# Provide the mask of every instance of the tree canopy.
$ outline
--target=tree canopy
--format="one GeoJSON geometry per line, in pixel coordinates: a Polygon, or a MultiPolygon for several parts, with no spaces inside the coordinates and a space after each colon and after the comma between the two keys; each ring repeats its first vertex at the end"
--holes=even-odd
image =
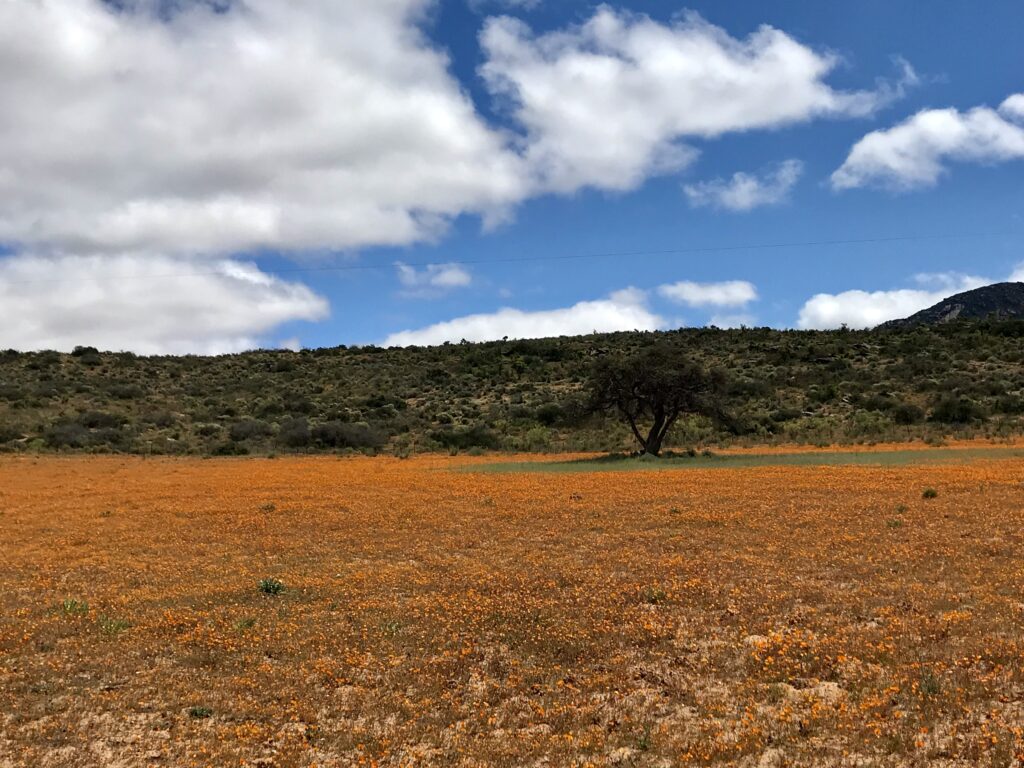
{"type": "Polygon", "coordinates": [[[721,404],[726,385],[725,375],[719,371],[708,371],[687,359],[683,350],[675,345],[656,344],[631,355],[604,357],[594,365],[589,384],[590,405],[593,410],[616,413],[628,423],[644,454],[659,456],[667,435],[680,416],[685,414],[704,415],[720,421],[725,419],[721,404]]]}

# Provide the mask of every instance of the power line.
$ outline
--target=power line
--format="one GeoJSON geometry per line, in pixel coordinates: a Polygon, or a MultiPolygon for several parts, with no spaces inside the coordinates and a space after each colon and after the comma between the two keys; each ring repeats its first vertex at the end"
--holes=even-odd
{"type": "MultiPolygon", "coordinates": [[[[677,248],[552,255],[414,262],[396,261],[373,264],[349,264],[312,267],[298,267],[273,270],[272,275],[384,270],[402,267],[423,268],[446,266],[474,266],[522,263],[552,262],[609,258],[627,258],[786,249],[791,248],[824,247],[965,239],[972,239],[1007,236],[1012,233],[963,233],[959,234],[917,235],[852,239],[843,239],[707,246],[691,246],[677,248]]],[[[209,276],[228,276],[222,269],[202,272],[138,275],[121,275],[113,277],[48,279],[11,282],[7,285],[58,284],[92,279],[103,282],[112,282],[116,280],[167,280],[209,276]]]]}

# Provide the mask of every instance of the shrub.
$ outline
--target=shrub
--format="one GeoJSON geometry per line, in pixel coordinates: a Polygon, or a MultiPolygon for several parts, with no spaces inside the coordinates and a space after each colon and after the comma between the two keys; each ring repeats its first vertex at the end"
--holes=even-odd
{"type": "Polygon", "coordinates": [[[285,588],[284,583],[275,578],[265,578],[260,581],[258,585],[259,591],[266,595],[275,596],[281,594],[285,588]]]}
{"type": "Polygon", "coordinates": [[[59,422],[51,427],[45,434],[44,441],[49,447],[57,449],[68,448],[80,449],[88,446],[91,441],[91,436],[88,430],[77,422],[59,422]]]}
{"type": "Polygon", "coordinates": [[[82,364],[88,366],[96,366],[102,363],[102,358],[99,352],[95,347],[87,346],[76,346],[70,355],[82,364]]]}
{"type": "Polygon", "coordinates": [[[127,400],[132,400],[142,398],[145,394],[145,390],[141,387],[137,385],[127,384],[118,384],[110,387],[108,391],[111,396],[118,399],[127,400]]]}
{"type": "Polygon", "coordinates": [[[261,438],[265,437],[271,433],[271,429],[270,425],[263,421],[255,420],[246,420],[232,425],[229,432],[230,439],[234,442],[239,442],[261,438]]]}
{"type": "Polygon", "coordinates": [[[121,417],[111,414],[99,411],[90,411],[79,414],[77,421],[81,426],[90,429],[118,429],[124,421],[121,417]]]}
{"type": "Polygon", "coordinates": [[[245,446],[230,442],[225,442],[214,447],[211,452],[214,456],[228,457],[231,456],[244,456],[249,454],[249,449],[245,446]]]}
{"type": "Polygon", "coordinates": [[[938,497],[938,492],[933,488],[928,488],[923,491],[922,498],[929,500],[934,499],[938,497]]]}
{"type": "Polygon", "coordinates": [[[561,420],[563,411],[561,407],[554,403],[547,403],[542,405],[536,410],[535,417],[536,421],[545,426],[550,427],[555,425],[561,420]]]}
{"type": "Polygon", "coordinates": [[[190,708],[188,713],[190,718],[195,719],[207,719],[212,717],[213,712],[210,708],[203,706],[195,706],[190,708]]]}
{"type": "Polygon", "coordinates": [[[311,442],[312,438],[308,420],[304,418],[293,418],[281,422],[278,432],[277,437],[278,442],[282,445],[291,448],[303,448],[308,446],[311,442]]]}
{"type": "Polygon", "coordinates": [[[174,414],[167,410],[154,410],[146,413],[140,418],[142,422],[158,428],[167,428],[173,426],[176,420],[174,414]]]}
{"type": "Polygon", "coordinates": [[[902,403],[893,408],[891,412],[894,423],[901,425],[912,425],[920,423],[924,420],[925,416],[924,410],[918,406],[912,404],[902,403]]]}
{"type": "Polygon", "coordinates": [[[364,422],[350,423],[333,421],[320,424],[313,428],[311,433],[313,441],[320,446],[331,448],[350,448],[354,449],[371,448],[377,448],[384,444],[386,438],[377,430],[364,422]]]}
{"type": "Polygon", "coordinates": [[[976,420],[983,419],[986,415],[984,410],[977,402],[962,396],[943,395],[937,400],[932,409],[930,420],[936,422],[950,424],[966,424],[976,420]]]}
{"type": "Polygon", "coordinates": [[[550,430],[542,426],[531,428],[526,434],[525,439],[526,446],[529,450],[536,451],[545,451],[550,449],[551,445],[551,441],[550,430]]]}
{"type": "Polygon", "coordinates": [[[456,450],[466,450],[474,447],[494,450],[501,446],[498,438],[489,428],[481,423],[470,428],[459,428],[447,430],[439,430],[432,433],[431,437],[443,447],[456,450]]]}

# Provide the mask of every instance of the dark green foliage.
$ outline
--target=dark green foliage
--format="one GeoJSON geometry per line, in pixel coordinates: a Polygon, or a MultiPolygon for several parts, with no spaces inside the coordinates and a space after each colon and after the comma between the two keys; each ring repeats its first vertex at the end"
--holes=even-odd
{"type": "Polygon", "coordinates": [[[263,421],[257,420],[247,420],[232,425],[229,432],[230,439],[234,442],[239,442],[262,438],[271,434],[272,430],[269,424],[263,421]]]}
{"type": "Polygon", "coordinates": [[[899,425],[914,425],[923,422],[925,418],[925,411],[920,407],[912,404],[902,403],[892,408],[891,413],[894,422],[899,425]]]}
{"type": "Polygon", "coordinates": [[[469,428],[461,428],[438,430],[431,433],[431,438],[444,448],[460,450],[466,450],[476,448],[495,450],[500,447],[500,442],[497,436],[482,423],[469,428]]]}
{"type": "Polygon", "coordinates": [[[346,448],[353,449],[376,448],[382,446],[386,441],[384,435],[378,430],[365,423],[348,423],[340,421],[331,421],[314,427],[311,434],[313,442],[318,446],[324,448],[342,449],[346,448]]]}
{"type": "Polygon", "coordinates": [[[932,409],[930,419],[936,422],[947,424],[965,424],[982,419],[986,416],[985,410],[977,403],[967,397],[962,396],[944,395],[938,398],[932,409]]]}
{"type": "Polygon", "coordinates": [[[535,420],[542,425],[550,427],[554,426],[563,420],[563,409],[559,404],[553,403],[547,403],[542,405],[535,411],[535,420]]]}
{"type": "Polygon", "coordinates": [[[102,357],[96,348],[92,347],[86,347],[78,346],[72,351],[71,356],[77,359],[79,363],[85,366],[92,367],[99,366],[102,362],[102,357]]]}
{"type": "Polygon", "coordinates": [[[51,448],[60,449],[68,448],[75,449],[85,448],[90,444],[91,438],[90,431],[77,422],[61,422],[54,425],[46,432],[45,439],[46,444],[51,448]]]}
{"type": "Polygon", "coordinates": [[[265,578],[260,581],[258,585],[259,592],[271,596],[276,596],[281,594],[285,588],[284,583],[275,578],[265,578]]]}
{"type": "Polygon", "coordinates": [[[115,429],[121,426],[123,419],[115,415],[99,411],[89,411],[79,415],[76,422],[83,427],[89,429],[115,429]]]}
{"type": "Polygon", "coordinates": [[[288,419],[281,423],[277,437],[278,442],[284,447],[296,449],[308,447],[312,441],[312,435],[307,418],[298,418],[288,419]]]}

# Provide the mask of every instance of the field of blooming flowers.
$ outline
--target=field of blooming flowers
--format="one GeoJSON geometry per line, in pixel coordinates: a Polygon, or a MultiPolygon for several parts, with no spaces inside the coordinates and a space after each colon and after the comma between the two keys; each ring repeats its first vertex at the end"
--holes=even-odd
{"type": "Polygon", "coordinates": [[[130,458],[7,458],[0,465],[0,767],[156,766],[673,766],[677,765],[1014,766],[1024,761],[1024,472],[1021,460],[995,454],[962,463],[898,466],[776,466],[562,474],[474,472],[486,458],[165,460],[130,458]]]}

